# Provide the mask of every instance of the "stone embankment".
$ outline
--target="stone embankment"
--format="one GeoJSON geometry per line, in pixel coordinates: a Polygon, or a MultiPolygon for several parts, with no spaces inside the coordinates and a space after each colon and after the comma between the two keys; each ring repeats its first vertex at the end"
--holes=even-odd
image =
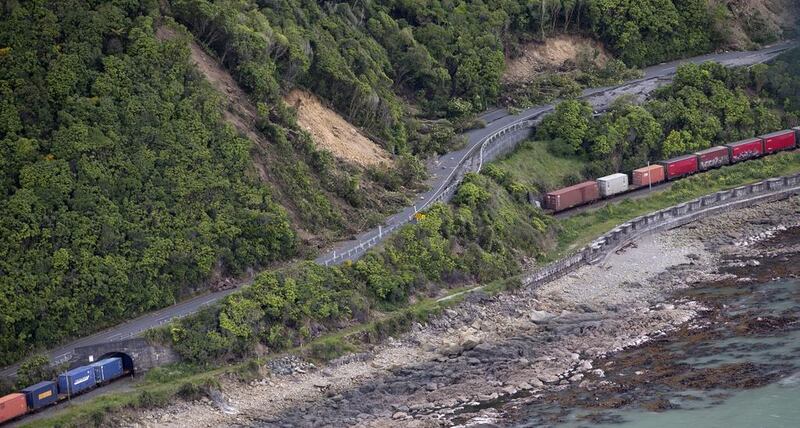
{"type": "Polygon", "coordinates": [[[643,236],[678,227],[721,212],[739,209],[786,198],[800,194],[800,174],[790,176],[775,178],[752,184],[718,192],[630,220],[598,238],[589,245],[569,256],[524,276],[522,284],[529,285],[541,284],[567,274],[586,264],[592,264],[601,261],[611,253],[643,236]]]}

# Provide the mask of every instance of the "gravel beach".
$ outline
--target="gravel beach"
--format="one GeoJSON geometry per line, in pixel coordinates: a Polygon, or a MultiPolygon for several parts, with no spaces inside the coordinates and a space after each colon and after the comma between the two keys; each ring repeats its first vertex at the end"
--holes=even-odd
{"type": "Polygon", "coordinates": [[[429,427],[504,423],[504,416],[494,404],[521,397],[532,401],[546,393],[574,386],[586,386],[589,376],[596,382],[603,377],[603,368],[595,365],[597,360],[677,330],[709,309],[690,299],[674,299],[670,296],[697,283],[724,279],[731,274],[718,271],[719,260],[739,257],[745,266],[749,256],[766,251],[756,244],[800,223],[800,198],[791,199],[726,213],[639,240],[605,259],[601,264],[584,267],[567,276],[534,289],[529,287],[491,297],[477,290],[460,303],[424,325],[415,325],[412,331],[374,347],[369,352],[342,357],[319,369],[296,359],[273,365],[269,375],[248,385],[232,379],[222,379],[222,395],[116,418],[115,425],[142,427],[159,426],[300,426],[429,427]]]}

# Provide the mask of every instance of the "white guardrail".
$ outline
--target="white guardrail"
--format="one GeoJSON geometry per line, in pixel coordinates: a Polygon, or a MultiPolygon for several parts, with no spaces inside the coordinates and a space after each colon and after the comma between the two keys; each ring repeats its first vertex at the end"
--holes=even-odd
{"type": "MultiPolygon", "coordinates": [[[[413,220],[418,211],[423,211],[436,203],[448,200],[453,196],[457,187],[467,172],[480,172],[485,158],[491,159],[494,154],[500,150],[490,150],[490,156],[486,156],[487,147],[501,140],[503,136],[520,130],[532,128],[536,123],[536,118],[550,111],[546,110],[532,115],[521,120],[508,125],[482,139],[480,144],[477,144],[467,151],[440,186],[429,199],[411,214],[400,218],[397,222],[380,228],[374,235],[364,240],[357,245],[338,254],[334,251],[332,257],[321,261],[325,266],[334,265],[358,258],[371,248],[378,244],[395,230],[403,226],[413,220]],[[477,164],[473,169],[472,164],[477,150],[477,164]]],[[[513,142],[514,146],[524,140],[527,136],[513,142]]]]}

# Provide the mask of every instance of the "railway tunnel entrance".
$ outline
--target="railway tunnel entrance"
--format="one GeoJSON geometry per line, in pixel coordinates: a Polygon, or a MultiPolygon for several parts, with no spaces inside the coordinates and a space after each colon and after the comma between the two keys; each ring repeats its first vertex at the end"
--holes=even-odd
{"type": "Polygon", "coordinates": [[[130,375],[135,375],[135,369],[133,357],[126,353],[122,352],[109,352],[94,358],[94,362],[108,358],[112,358],[117,357],[121,359],[124,373],[130,375]]]}
{"type": "Polygon", "coordinates": [[[127,372],[134,374],[144,373],[150,369],[179,361],[178,355],[170,348],[149,342],[143,338],[133,338],[125,340],[103,343],[76,348],[72,362],[75,365],[82,365],[97,361],[104,358],[113,357],[121,357],[123,364],[123,369],[127,372]]]}

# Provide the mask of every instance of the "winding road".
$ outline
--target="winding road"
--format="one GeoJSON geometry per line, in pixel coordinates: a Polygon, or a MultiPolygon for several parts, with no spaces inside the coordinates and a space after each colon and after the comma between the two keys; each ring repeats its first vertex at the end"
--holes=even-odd
{"type": "MultiPolygon", "coordinates": [[[[483,153],[482,146],[490,136],[522,121],[537,120],[554,109],[555,103],[538,106],[513,114],[504,109],[497,109],[484,113],[480,118],[486,122],[485,128],[472,130],[464,134],[468,142],[464,148],[440,157],[429,165],[428,191],[416,196],[416,203],[389,217],[379,228],[361,233],[355,239],[336,244],[334,249],[316,259],[317,263],[328,265],[356,259],[369,249],[379,243],[394,230],[407,223],[417,211],[422,210],[441,197],[445,189],[452,189],[459,179],[458,168],[479,151],[483,153]]],[[[670,81],[679,65],[687,63],[700,63],[713,60],[731,67],[751,65],[768,61],[795,45],[795,41],[787,41],[755,51],[731,52],[712,54],[661,64],[644,69],[644,77],[613,87],[586,89],[582,96],[598,111],[605,110],[620,95],[632,95],[642,99],[654,89],[670,81]]],[[[197,296],[161,310],[147,314],[105,330],[60,346],[46,352],[55,364],[71,360],[73,350],[77,347],[122,340],[141,335],[144,331],[196,312],[203,307],[213,303],[237,290],[230,289],[197,296]]],[[[0,376],[14,376],[19,365],[12,365],[0,370],[0,376]]]]}

